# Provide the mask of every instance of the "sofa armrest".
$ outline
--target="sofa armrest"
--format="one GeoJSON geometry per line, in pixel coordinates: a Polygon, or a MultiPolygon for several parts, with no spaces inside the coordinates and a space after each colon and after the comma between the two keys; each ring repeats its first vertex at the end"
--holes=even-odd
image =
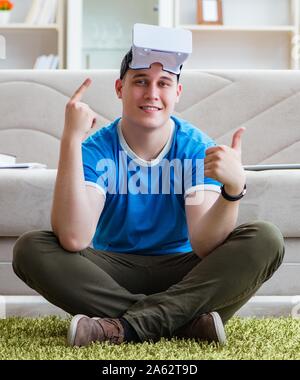
{"type": "Polygon", "coordinates": [[[51,230],[50,216],[55,182],[56,178],[57,170],[53,169],[0,169],[0,236],[18,236],[25,232],[32,230],[41,229],[51,230]]]}
{"type": "Polygon", "coordinates": [[[294,169],[292,170],[280,170],[246,171],[247,181],[247,193],[240,203],[240,211],[238,220],[238,224],[247,222],[258,219],[268,220],[277,225],[285,237],[300,237],[300,169],[294,169]]]}

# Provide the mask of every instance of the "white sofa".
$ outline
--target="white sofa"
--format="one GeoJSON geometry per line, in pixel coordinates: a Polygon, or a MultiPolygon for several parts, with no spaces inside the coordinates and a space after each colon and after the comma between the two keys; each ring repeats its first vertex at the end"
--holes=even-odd
{"type": "MultiPolygon", "coordinates": [[[[0,317],[12,315],[64,314],[60,310],[49,304],[19,280],[12,271],[11,262],[13,245],[18,236],[27,231],[37,229],[50,229],[50,210],[59,154],[60,137],[63,131],[65,106],[70,96],[86,77],[93,78],[93,83],[83,99],[99,114],[98,127],[102,126],[121,115],[121,103],[114,93],[114,82],[118,75],[118,70],[84,71],[11,71],[1,70],[0,78],[0,152],[16,154],[18,162],[38,162],[47,164],[49,169],[22,169],[0,170],[0,317]]],[[[300,163],[300,72],[294,71],[198,71],[183,71],[181,79],[183,86],[181,101],[177,104],[175,115],[188,120],[208,134],[221,144],[230,144],[233,132],[243,124],[247,129],[243,136],[243,165],[300,163]]],[[[266,219],[276,224],[285,236],[286,252],[284,262],[278,271],[240,311],[239,315],[288,315],[300,299],[300,169],[288,170],[247,171],[248,193],[241,203],[238,224],[257,219],[266,219]]]]}

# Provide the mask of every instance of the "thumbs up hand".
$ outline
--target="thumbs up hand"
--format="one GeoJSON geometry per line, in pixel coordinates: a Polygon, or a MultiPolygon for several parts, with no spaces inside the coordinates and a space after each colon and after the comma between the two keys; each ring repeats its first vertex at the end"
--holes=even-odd
{"type": "Polygon", "coordinates": [[[225,145],[221,145],[209,148],[206,151],[206,157],[204,161],[204,176],[212,178],[224,184],[225,190],[229,195],[236,196],[242,192],[246,180],[246,176],[242,165],[241,158],[242,139],[242,135],[246,128],[241,127],[233,135],[231,147],[225,145]]]}
{"type": "Polygon", "coordinates": [[[235,132],[232,139],[232,143],[231,147],[238,155],[241,162],[241,152],[242,142],[241,137],[246,128],[242,127],[235,132]]]}

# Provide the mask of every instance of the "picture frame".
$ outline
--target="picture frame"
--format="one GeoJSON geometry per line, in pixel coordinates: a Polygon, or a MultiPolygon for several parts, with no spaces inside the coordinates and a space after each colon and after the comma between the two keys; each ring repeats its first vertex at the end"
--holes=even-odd
{"type": "Polygon", "coordinates": [[[223,25],[223,21],[222,0],[197,0],[197,20],[198,24],[207,25],[223,25]]]}

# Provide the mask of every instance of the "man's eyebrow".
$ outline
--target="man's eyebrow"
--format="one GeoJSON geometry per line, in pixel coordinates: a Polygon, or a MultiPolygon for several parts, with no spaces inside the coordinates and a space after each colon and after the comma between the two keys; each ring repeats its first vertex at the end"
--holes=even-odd
{"type": "MultiPolygon", "coordinates": [[[[147,74],[139,73],[141,74],[137,74],[133,75],[132,79],[134,79],[142,77],[148,77],[148,75],[147,74]]],[[[163,76],[161,77],[159,78],[162,79],[168,80],[173,82],[173,78],[165,76],[163,76]]]]}

